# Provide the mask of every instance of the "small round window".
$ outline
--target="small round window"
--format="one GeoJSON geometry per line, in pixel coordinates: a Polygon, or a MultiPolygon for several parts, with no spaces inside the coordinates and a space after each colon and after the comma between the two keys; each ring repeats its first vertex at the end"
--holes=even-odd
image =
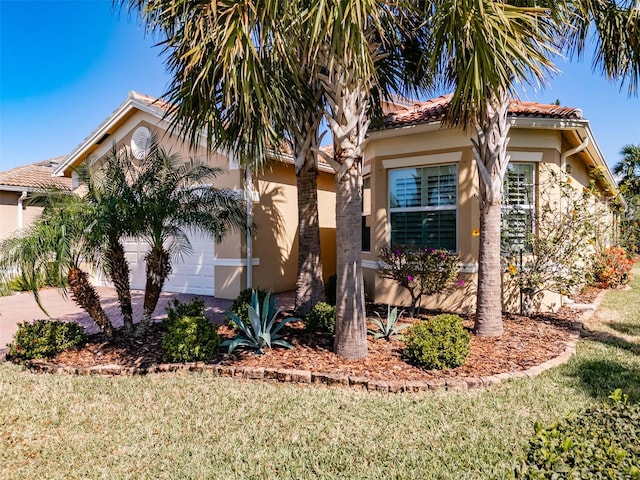
{"type": "Polygon", "coordinates": [[[148,128],[144,127],[138,127],[134,132],[132,136],[131,143],[131,147],[132,153],[135,158],[139,160],[143,159],[149,152],[151,141],[151,134],[148,128]]]}

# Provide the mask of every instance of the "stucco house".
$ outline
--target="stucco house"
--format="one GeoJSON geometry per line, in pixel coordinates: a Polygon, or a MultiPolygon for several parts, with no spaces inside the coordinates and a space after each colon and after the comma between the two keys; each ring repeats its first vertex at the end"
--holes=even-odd
{"type": "MultiPolygon", "coordinates": [[[[466,286],[428,300],[428,307],[470,312],[474,308],[479,239],[471,233],[479,228],[478,177],[469,134],[442,124],[450,97],[444,96],[425,102],[401,102],[388,108],[383,128],[370,133],[364,156],[363,229],[362,255],[367,297],[375,301],[396,304],[409,301],[406,293],[391,281],[380,278],[376,273],[378,250],[389,243],[406,243],[427,247],[442,247],[457,251],[462,259],[461,274],[466,286]]],[[[190,239],[195,252],[174,265],[174,272],[165,285],[166,290],[234,298],[241,289],[252,286],[279,292],[295,288],[297,261],[297,209],[295,176],[291,158],[283,154],[264,172],[252,175],[224,152],[208,152],[204,144],[193,153],[171,132],[165,117],[167,106],[156,99],[132,91],[122,104],[56,167],[55,176],[74,177],[72,166],[104,156],[114,147],[127,148],[136,156],[150,134],[155,134],[163,146],[186,157],[196,156],[228,171],[217,179],[217,186],[242,190],[251,198],[256,230],[251,238],[232,233],[216,246],[211,239],[195,236],[190,239]]],[[[597,187],[604,191],[600,201],[606,206],[617,193],[614,180],[599,149],[588,122],[577,108],[514,101],[509,112],[511,127],[509,150],[511,161],[507,177],[513,184],[507,192],[525,184],[535,191],[528,208],[534,210],[543,172],[554,170],[571,179],[576,186],[589,185],[593,168],[599,168],[604,173],[597,187]]],[[[325,278],[335,271],[335,200],[332,170],[321,162],[319,181],[320,224],[325,278]]],[[[127,256],[131,264],[133,288],[144,288],[144,244],[131,239],[126,242],[127,256]]],[[[556,308],[563,300],[552,294],[545,297],[545,306],[556,308]]],[[[505,197],[505,208],[509,207],[509,198],[505,197]]],[[[505,307],[511,301],[505,294],[505,307]]],[[[613,221],[612,214],[603,220],[613,221]]]]}
{"type": "MultiPolygon", "coordinates": [[[[207,150],[205,143],[193,150],[172,132],[166,119],[167,105],[157,99],[135,92],[130,92],[126,100],[66,157],[57,167],[54,175],[73,178],[73,188],[79,187],[73,168],[84,162],[102,158],[115,147],[129,149],[134,156],[142,158],[144,148],[150,136],[155,135],[160,145],[185,159],[194,157],[226,171],[215,180],[215,187],[234,189],[242,192],[252,199],[251,207],[255,229],[252,235],[228,234],[219,245],[207,236],[192,234],[189,239],[194,252],[174,260],[172,273],[165,283],[164,291],[216,296],[229,299],[235,298],[242,289],[252,286],[279,292],[293,289],[296,283],[297,263],[297,198],[295,173],[291,156],[279,155],[264,172],[254,173],[244,169],[227,153],[207,150]]],[[[328,165],[322,164],[318,180],[319,190],[321,241],[325,277],[335,272],[335,196],[333,192],[333,176],[328,165]]],[[[144,289],[146,243],[132,239],[126,239],[125,249],[131,270],[131,286],[135,289],[144,289]]],[[[94,281],[101,283],[102,279],[98,277],[94,281]]]]}
{"type": "Polygon", "coordinates": [[[52,173],[59,163],[63,162],[66,157],[59,157],[18,167],[0,173],[0,240],[22,230],[41,214],[43,208],[29,203],[34,191],[46,186],[52,186],[71,191],[71,179],[63,177],[52,177],[52,173]]]}
{"type": "MultiPolygon", "coordinates": [[[[451,96],[444,96],[397,110],[385,118],[385,128],[370,133],[364,159],[363,252],[363,269],[368,296],[379,302],[398,302],[399,297],[408,303],[408,295],[393,282],[376,276],[377,253],[383,245],[399,243],[458,251],[462,261],[461,276],[466,286],[429,299],[426,307],[468,312],[475,308],[475,288],[478,268],[479,230],[479,206],[478,173],[469,132],[442,126],[451,96]]],[[[509,109],[510,135],[508,150],[510,159],[502,205],[503,213],[517,202],[521,212],[532,211],[537,208],[541,187],[552,171],[580,191],[591,184],[594,170],[600,173],[596,188],[600,191],[596,201],[607,212],[601,220],[611,227],[615,221],[613,210],[608,208],[619,195],[614,179],[599,148],[588,121],[577,108],[518,101],[513,101],[509,109]],[[525,188],[533,193],[524,200],[522,193],[525,188]]],[[[549,293],[544,296],[543,308],[558,308],[564,300],[558,295],[549,293]]],[[[505,292],[503,302],[506,308],[514,310],[514,300],[505,292]]],[[[560,192],[544,192],[558,197],[560,192]]],[[[530,222],[530,228],[537,228],[530,222]]]]}

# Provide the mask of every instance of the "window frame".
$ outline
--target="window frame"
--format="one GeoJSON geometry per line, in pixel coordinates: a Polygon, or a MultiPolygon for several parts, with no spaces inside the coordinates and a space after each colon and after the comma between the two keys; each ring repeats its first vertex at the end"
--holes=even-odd
{"type": "Polygon", "coordinates": [[[502,240],[502,234],[504,221],[503,216],[505,212],[517,209],[528,210],[531,221],[530,230],[524,234],[536,234],[536,225],[535,216],[537,209],[538,179],[537,162],[517,161],[510,161],[508,165],[525,165],[531,167],[531,190],[530,203],[524,205],[512,205],[505,202],[507,193],[506,184],[508,177],[508,168],[503,181],[503,191],[501,199],[501,250],[511,254],[515,254],[521,251],[524,253],[531,253],[531,248],[524,243],[524,248],[512,249],[506,250],[502,240]]]}
{"type": "Polygon", "coordinates": [[[371,217],[372,205],[373,199],[371,194],[372,190],[371,185],[371,174],[367,174],[363,176],[362,187],[362,199],[361,218],[362,224],[361,253],[371,253],[371,226],[368,227],[369,231],[369,249],[367,250],[364,249],[364,232],[366,225],[366,218],[371,217]],[[368,180],[369,184],[368,189],[369,191],[369,209],[365,211],[365,184],[368,180]]]}
{"type": "MultiPolygon", "coordinates": [[[[391,218],[393,213],[437,212],[440,211],[453,211],[455,215],[454,243],[455,247],[455,252],[459,252],[459,223],[460,219],[459,210],[459,193],[460,188],[459,175],[460,171],[459,162],[446,162],[434,164],[420,165],[415,165],[390,169],[387,170],[387,233],[387,244],[391,246],[392,232],[392,223],[391,218]],[[392,201],[392,188],[391,177],[394,172],[414,170],[419,171],[425,169],[434,169],[441,167],[455,167],[455,202],[451,205],[421,206],[405,207],[391,207],[392,201]]],[[[423,192],[421,187],[420,195],[422,199],[423,192]]],[[[419,247],[425,247],[423,244],[419,247]]],[[[440,247],[431,247],[434,248],[442,248],[440,247]]]]}

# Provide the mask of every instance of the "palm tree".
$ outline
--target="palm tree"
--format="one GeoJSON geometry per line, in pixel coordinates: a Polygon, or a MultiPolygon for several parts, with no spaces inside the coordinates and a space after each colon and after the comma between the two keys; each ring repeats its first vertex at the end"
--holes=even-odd
{"type": "Polygon", "coordinates": [[[288,30],[288,38],[299,37],[300,29],[293,35],[295,22],[287,22],[289,10],[278,2],[256,1],[223,5],[213,3],[185,6],[174,0],[153,2],[128,0],[128,8],[138,10],[148,29],[160,31],[166,38],[162,43],[169,54],[167,65],[174,75],[166,100],[174,106],[171,111],[173,124],[190,139],[192,146],[197,146],[203,129],[210,149],[222,148],[230,151],[245,163],[249,169],[260,170],[267,161],[270,151],[276,151],[288,143],[294,161],[298,192],[298,268],[296,286],[296,312],[306,314],[319,301],[324,300],[317,193],[318,164],[315,152],[319,145],[318,130],[322,115],[322,92],[318,82],[311,78],[304,62],[298,61],[305,56],[300,50],[283,55],[284,36],[268,34],[288,30]]]}
{"type": "Polygon", "coordinates": [[[130,284],[130,271],[122,242],[122,237],[134,235],[132,218],[133,192],[130,185],[133,173],[132,169],[133,163],[125,151],[117,151],[115,145],[110,154],[99,162],[86,162],[76,170],[80,181],[84,187],[83,199],[92,207],[93,218],[87,228],[91,233],[90,238],[96,243],[95,248],[102,251],[103,266],[108,279],[114,284],[118,298],[123,321],[125,336],[130,335],[134,331],[130,284]]]}
{"type": "Polygon", "coordinates": [[[143,314],[138,333],[143,334],[149,325],[165,281],[170,274],[172,258],[189,250],[188,231],[199,231],[209,234],[219,243],[229,230],[246,231],[246,222],[244,200],[233,191],[213,188],[208,184],[222,171],[192,159],[185,162],[177,155],[164,151],[154,139],[150,145],[148,154],[144,158],[132,183],[134,216],[132,220],[134,224],[133,229],[151,247],[146,256],[146,281],[143,314]]]}
{"type": "Polygon", "coordinates": [[[430,61],[434,68],[442,72],[442,81],[445,86],[454,88],[447,116],[448,124],[474,128],[476,136],[473,140],[473,151],[479,173],[480,199],[480,231],[479,264],[475,332],[481,336],[497,336],[503,333],[502,316],[500,250],[500,223],[502,190],[509,157],[506,152],[510,127],[507,118],[510,96],[515,94],[515,84],[541,82],[553,67],[549,58],[554,52],[555,39],[554,18],[545,10],[529,7],[520,7],[489,0],[444,0],[434,2],[432,20],[434,44],[430,61]]]}
{"type": "Polygon", "coordinates": [[[581,58],[585,51],[587,40],[592,31],[595,30],[595,47],[592,62],[594,70],[600,70],[609,79],[621,81],[621,86],[627,83],[629,95],[636,94],[640,83],[640,4],[635,0],[567,0],[559,5],[569,13],[565,17],[571,28],[566,31],[567,37],[567,50],[581,58]]]}
{"type": "Polygon", "coordinates": [[[636,145],[628,144],[623,147],[620,152],[622,159],[614,166],[614,173],[620,177],[619,185],[624,194],[630,197],[640,195],[640,145],[636,145]]]}
{"type": "Polygon", "coordinates": [[[55,190],[47,190],[45,195],[46,203],[42,216],[27,230],[4,241],[0,246],[1,258],[0,263],[3,269],[12,269],[20,271],[27,285],[31,289],[40,308],[46,313],[39,299],[40,280],[52,263],[56,268],[56,274],[65,294],[69,290],[75,303],[88,313],[102,331],[109,338],[113,336],[113,328],[110,320],[101,306],[99,295],[89,281],[89,275],[82,269],[82,265],[99,257],[96,253],[94,241],[89,239],[86,227],[93,213],[92,207],[79,196],[55,190]]]}

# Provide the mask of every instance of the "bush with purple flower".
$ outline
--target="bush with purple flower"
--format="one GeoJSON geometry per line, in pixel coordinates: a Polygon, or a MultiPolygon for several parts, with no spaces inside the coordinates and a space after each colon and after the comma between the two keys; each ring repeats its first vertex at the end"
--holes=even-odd
{"type": "MultiPolygon", "coordinates": [[[[453,283],[457,276],[460,260],[458,255],[445,249],[423,248],[411,248],[405,245],[395,245],[391,247],[383,247],[379,253],[378,272],[384,278],[392,279],[409,291],[411,298],[411,316],[415,316],[416,310],[422,296],[433,295],[441,292],[453,283]]],[[[460,281],[457,285],[461,286],[465,283],[460,281]]]]}

